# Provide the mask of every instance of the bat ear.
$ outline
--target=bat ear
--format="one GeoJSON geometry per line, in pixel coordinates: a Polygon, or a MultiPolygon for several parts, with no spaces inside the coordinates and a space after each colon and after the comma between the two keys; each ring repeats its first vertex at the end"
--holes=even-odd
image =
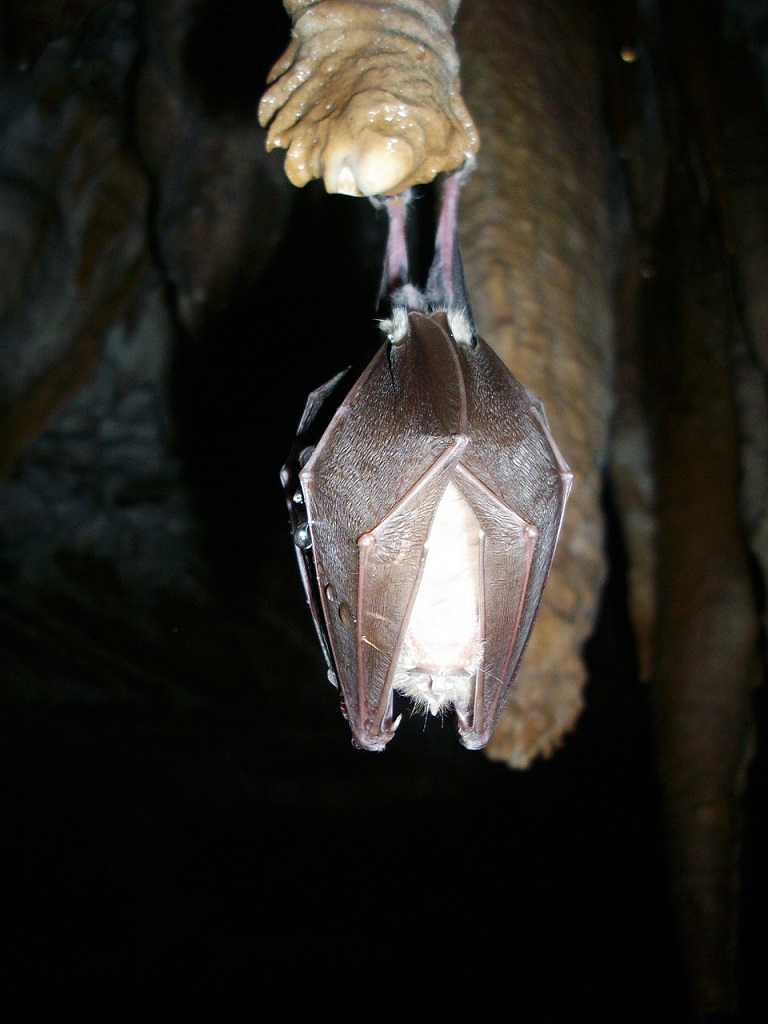
{"type": "Polygon", "coordinates": [[[464,322],[469,325],[468,332],[473,338],[476,333],[474,318],[467,288],[458,236],[458,202],[461,186],[474,165],[474,161],[465,164],[460,170],[447,175],[443,179],[433,258],[427,281],[426,298],[431,309],[445,309],[450,313],[460,314],[464,322]]]}

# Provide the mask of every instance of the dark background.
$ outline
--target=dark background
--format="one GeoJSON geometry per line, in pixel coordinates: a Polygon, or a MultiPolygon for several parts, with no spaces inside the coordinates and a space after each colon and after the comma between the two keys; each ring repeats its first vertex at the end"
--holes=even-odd
{"type": "MultiPolygon", "coordinates": [[[[670,905],[646,689],[639,683],[625,605],[623,549],[607,497],[611,573],[596,633],[586,653],[591,675],[579,725],[551,758],[518,772],[460,747],[452,721],[409,716],[382,755],[355,751],[324,669],[301,588],[278,477],[307,394],[370,346],[383,228],[368,205],[307,188],[295,199],[286,232],[263,276],[234,290],[225,307],[210,312],[191,348],[175,337],[166,394],[174,441],[157,474],[110,496],[75,475],[62,523],[94,521],[94,546],[36,546],[49,511],[39,495],[55,494],[73,439],[65,420],[54,420],[24,454],[5,486],[3,547],[0,564],[0,764],[6,892],[2,917],[12,955],[5,997],[10,1020],[35,1010],[151,1015],[167,1003],[194,1019],[226,1019],[297,1012],[300,1006],[357,1017],[374,1009],[406,1013],[422,1007],[531,1020],[686,1021],[685,997],[670,905]],[[161,509],[183,494],[182,534],[191,549],[182,587],[168,568],[161,531],[154,579],[125,571],[131,555],[109,556],[115,537],[106,521],[130,507],[140,553],[161,509]],[[35,964],[35,981],[16,994],[14,963],[35,964]],[[268,997],[281,1009],[262,1010],[268,997]]],[[[755,700],[762,734],[748,785],[740,972],[744,1021],[766,1020],[766,843],[758,831],[766,796],[765,693],[755,700]]]]}

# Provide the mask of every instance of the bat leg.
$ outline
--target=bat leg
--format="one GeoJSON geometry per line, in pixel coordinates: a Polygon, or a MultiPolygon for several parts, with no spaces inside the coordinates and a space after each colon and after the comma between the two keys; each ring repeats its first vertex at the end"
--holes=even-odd
{"type": "Polygon", "coordinates": [[[383,329],[388,334],[389,326],[389,319],[399,307],[408,310],[424,310],[424,300],[420,290],[410,281],[410,264],[407,234],[407,211],[411,198],[411,189],[401,195],[380,197],[374,201],[374,205],[386,211],[388,223],[388,233],[378,299],[378,310],[384,320],[383,329]]]}
{"type": "Polygon", "coordinates": [[[476,329],[465,277],[458,235],[458,205],[461,188],[473,164],[467,164],[458,171],[445,176],[442,185],[442,193],[436,233],[434,255],[427,282],[426,296],[430,309],[446,309],[454,337],[458,342],[472,343],[476,335],[476,329]]]}
{"type": "Polygon", "coordinates": [[[380,302],[386,300],[390,295],[409,281],[409,259],[406,235],[406,210],[410,196],[409,192],[398,196],[384,197],[378,203],[386,210],[388,221],[388,232],[379,298],[380,302]]]}
{"type": "Polygon", "coordinates": [[[407,226],[408,210],[412,197],[412,189],[398,196],[377,197],[373,204],[386,210],[388,221],[388,234],[378,300],[380,310],[393,310],[403,306],[407,310],[426,311],[443,309],[448,312],[456,340],[472,343],[476,334],[474,319],[465,278],[458,236],[458,206],[461,187],[475,163],[468,161],[460,170],[444,176],[440,184],[440,205],[436,230],[433,257],[424,294],[411,280],[407,226]]]}

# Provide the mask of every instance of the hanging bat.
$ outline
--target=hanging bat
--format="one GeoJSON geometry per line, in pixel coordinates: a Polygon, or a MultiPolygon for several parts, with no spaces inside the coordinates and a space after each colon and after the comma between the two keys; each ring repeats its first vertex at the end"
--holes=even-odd
{"type": "Polygon", "coordinates": [[[424,293],[409,281],[404,197],[387,200],[389,232],[382,289],[391,299],[390,316],[381,325],[387,339],[344,398],[344,372],[309,396],[298,430],[295,454],[282,471],[301,575],[320,644],[356,746],[373,751],[384,750],[400,723],[393,712],[395,691],[434,716],[454,708],[460,740],[467,749],[481,749],[489,741],[524,654],[554,553],[573,476],[550,435],[541,405],[476,333],[465,287],[456,229],[459,174],[446,178],[430,273],[424,293]]]}

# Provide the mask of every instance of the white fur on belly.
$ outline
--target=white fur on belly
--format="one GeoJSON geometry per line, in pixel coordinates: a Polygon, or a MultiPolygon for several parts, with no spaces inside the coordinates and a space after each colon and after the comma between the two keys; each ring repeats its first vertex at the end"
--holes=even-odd
{"type": "Polygon", "coordinates": [[[414,604],[394,678],[394,688],[434,715],[454,704],[463,709],[468,707],[472,697],[475,675],[482,656],[480,629],[479,573],[480,529],[474,514],[456,487],[449,483],[437,509],[427,543],[427,555],[419,590],[414,604]]]}

